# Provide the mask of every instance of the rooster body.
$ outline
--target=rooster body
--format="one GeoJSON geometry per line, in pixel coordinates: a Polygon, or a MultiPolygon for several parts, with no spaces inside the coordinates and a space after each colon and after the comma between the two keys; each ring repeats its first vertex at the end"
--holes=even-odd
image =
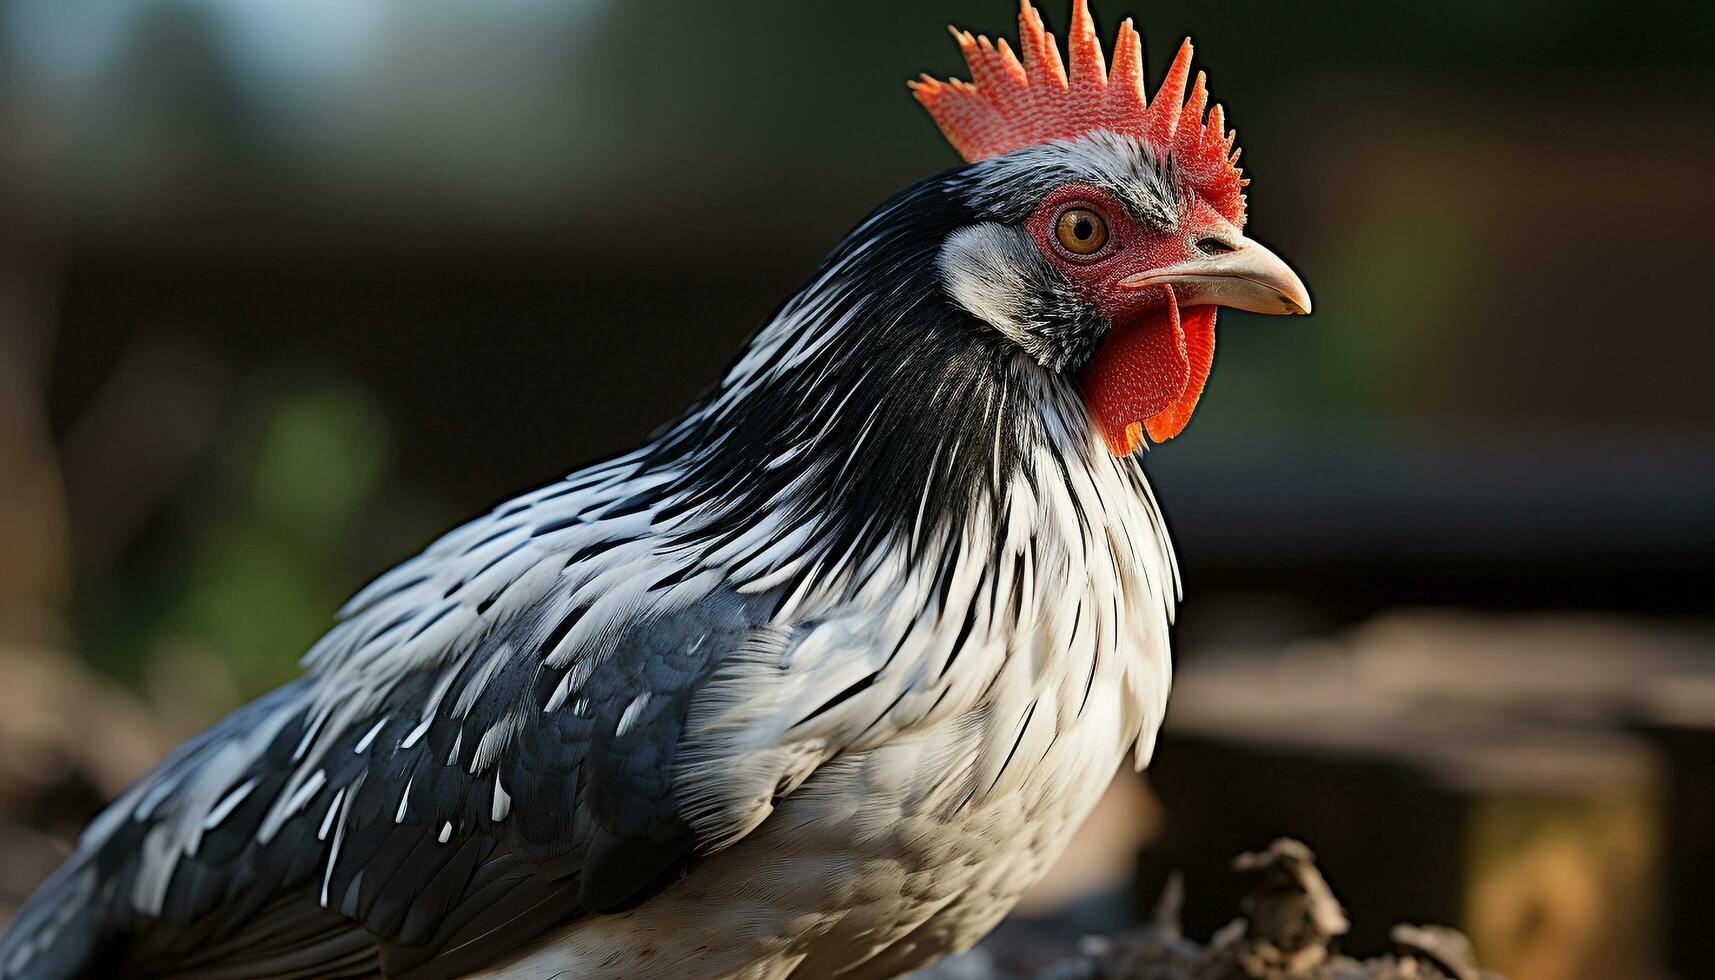
{"type": "MultiPolygon", "coordinates": [[[[987,153],[905,190],[865,219],[754,339],[710,394],[649,444],[511,502],[446,536],[357,595],[305,660],[305,677],[243,708],[175,752],[101,815],[0,941],[0,978],[79,976],[514,978],[892,976],[976,942],[1057,857],[1129,750],[1146,763],[1166,706],[1177,573],[1162,519],[1131,448],[1176,433],[1201,390],[1213,304],[1308,309],[1302,288],[1279,261],[1238,232],[1236,179],[1206,163],[1198,79],[1196,144],[1094,128],[987,153]]],[[[960,103],[977,90],[923,87],[918,95],[960,145],[960,103]]],[[[1073,86],[1090,69],[1088,12],[1074,6],[1073,86]]],[[[1026,4],[1021,20],[1041,71],[1040,21],[1026,4]]]]}

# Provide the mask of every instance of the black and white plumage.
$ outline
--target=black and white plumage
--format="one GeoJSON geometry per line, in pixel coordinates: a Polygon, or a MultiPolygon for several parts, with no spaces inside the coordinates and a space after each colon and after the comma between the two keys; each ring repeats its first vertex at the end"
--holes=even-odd
{"type": "Polygon", "coordinates": [[[450,533],[361,592],[304,660],[305,677],[236,712],[171,755],[91,824],[74,854],[0,937],[0,977],[489,977],[890,976],[975,942],[1048,867],[1129,750],[1147,762],[1169,687],[1168,631],[1179,586],[1171,546],[1136,457],[1109,454],[1076,379],[1112,324],[1034,244],[1024,225],[1052,189],[1073,183],[1101,188],[1140,226],[1169,237],[1207,234],[1178,226],[1193,202],[1164,151],[1105,131],[954,168],[903,191],[864,220],[756,336],[711,394],[645,447],[576,472],[450,533]]]}

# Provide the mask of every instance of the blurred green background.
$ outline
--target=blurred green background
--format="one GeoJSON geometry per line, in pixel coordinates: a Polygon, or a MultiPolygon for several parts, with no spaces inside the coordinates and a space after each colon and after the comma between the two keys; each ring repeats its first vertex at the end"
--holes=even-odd
{"type": "MultiPolygon", "coordinates": [[[[73,671],[139,705],[163,745],[285,679],[347,594],[454,522],[595,457],[636,443],[716,379],[746,337],[872,204],[956,159],[903,85],[919,72],[964,73],[944,25],[1014,35],[1009,0],[818,2],[539,0],[0,0],[0,641],[70,655],[73,671]]],[[[1146,34],[1151,82],[1186,33],[1245,150],[1253,234],[1293,261],[1316,295],[1317,315],[1289,322],[1225,313],[1211,386],[1189,431],[1148,458],[1187,577],[1180,658],[1227,647],[1271,648],[1345,629],[1399,605],[1604,616],[1706,637],[1715,528],[1715,320],[1707,309],[1715,251],[1715,6],[1687,3],[1094,2],[1103,38],[1129,13],[1146,34]]],[[[72,825],[108,786],[66,805],[72,825]]]]}

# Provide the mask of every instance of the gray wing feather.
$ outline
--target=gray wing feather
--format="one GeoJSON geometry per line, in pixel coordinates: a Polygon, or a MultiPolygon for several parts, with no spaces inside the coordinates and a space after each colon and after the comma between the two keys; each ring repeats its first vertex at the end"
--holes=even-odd
{"type": "Polygon", "coordinates": [[[474,967],[561,920],[638,901],[690,861],[694,838],[675,800],[674,767],[692,698],[722,660],[759,629],[765,597],[732,593],[713,575],[662,557],[646,534],[650,516],[615,507],[644,491],[618,461],[572,490],[549,488],[450,534],[355,597],[336,628],[305,657],[310,675],[236,712],[178,750],[94,822],[65,870],[27,905],[0,944],[0,977],[69,977],[97,962],[124,963],[126,970],[193,967],[215,977],[333,974],[377,956],[390,976],[447,977],[474,967]]]}

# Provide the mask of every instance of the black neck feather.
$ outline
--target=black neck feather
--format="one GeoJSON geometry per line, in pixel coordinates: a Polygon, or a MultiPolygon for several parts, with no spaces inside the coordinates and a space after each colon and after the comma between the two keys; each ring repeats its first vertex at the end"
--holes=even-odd
{"type": "Polygon", "coordinates": [[[672,492],[686,510],[708,504],[732,534],[774,508],[791,508],[791,522],[820,517],[833,550],[877,544],[887,534],[915,535],[917,540],[959,524],[985,502],[995,505],[1025,456],[1022,442],[1037,430],[1023,372],[1030,371],[1016,347],[949,298],[937,266],[940,247],[950,232],[980,219],[958,191],[962,168],[924,180],[882,205],[832,252],[804,289],[758,332],[724,381],[659,440],[647,465],[664,464],[685,475],[672,492]],[[795,358],[801,342],[820,347],[810,356],[795,358]]]}

